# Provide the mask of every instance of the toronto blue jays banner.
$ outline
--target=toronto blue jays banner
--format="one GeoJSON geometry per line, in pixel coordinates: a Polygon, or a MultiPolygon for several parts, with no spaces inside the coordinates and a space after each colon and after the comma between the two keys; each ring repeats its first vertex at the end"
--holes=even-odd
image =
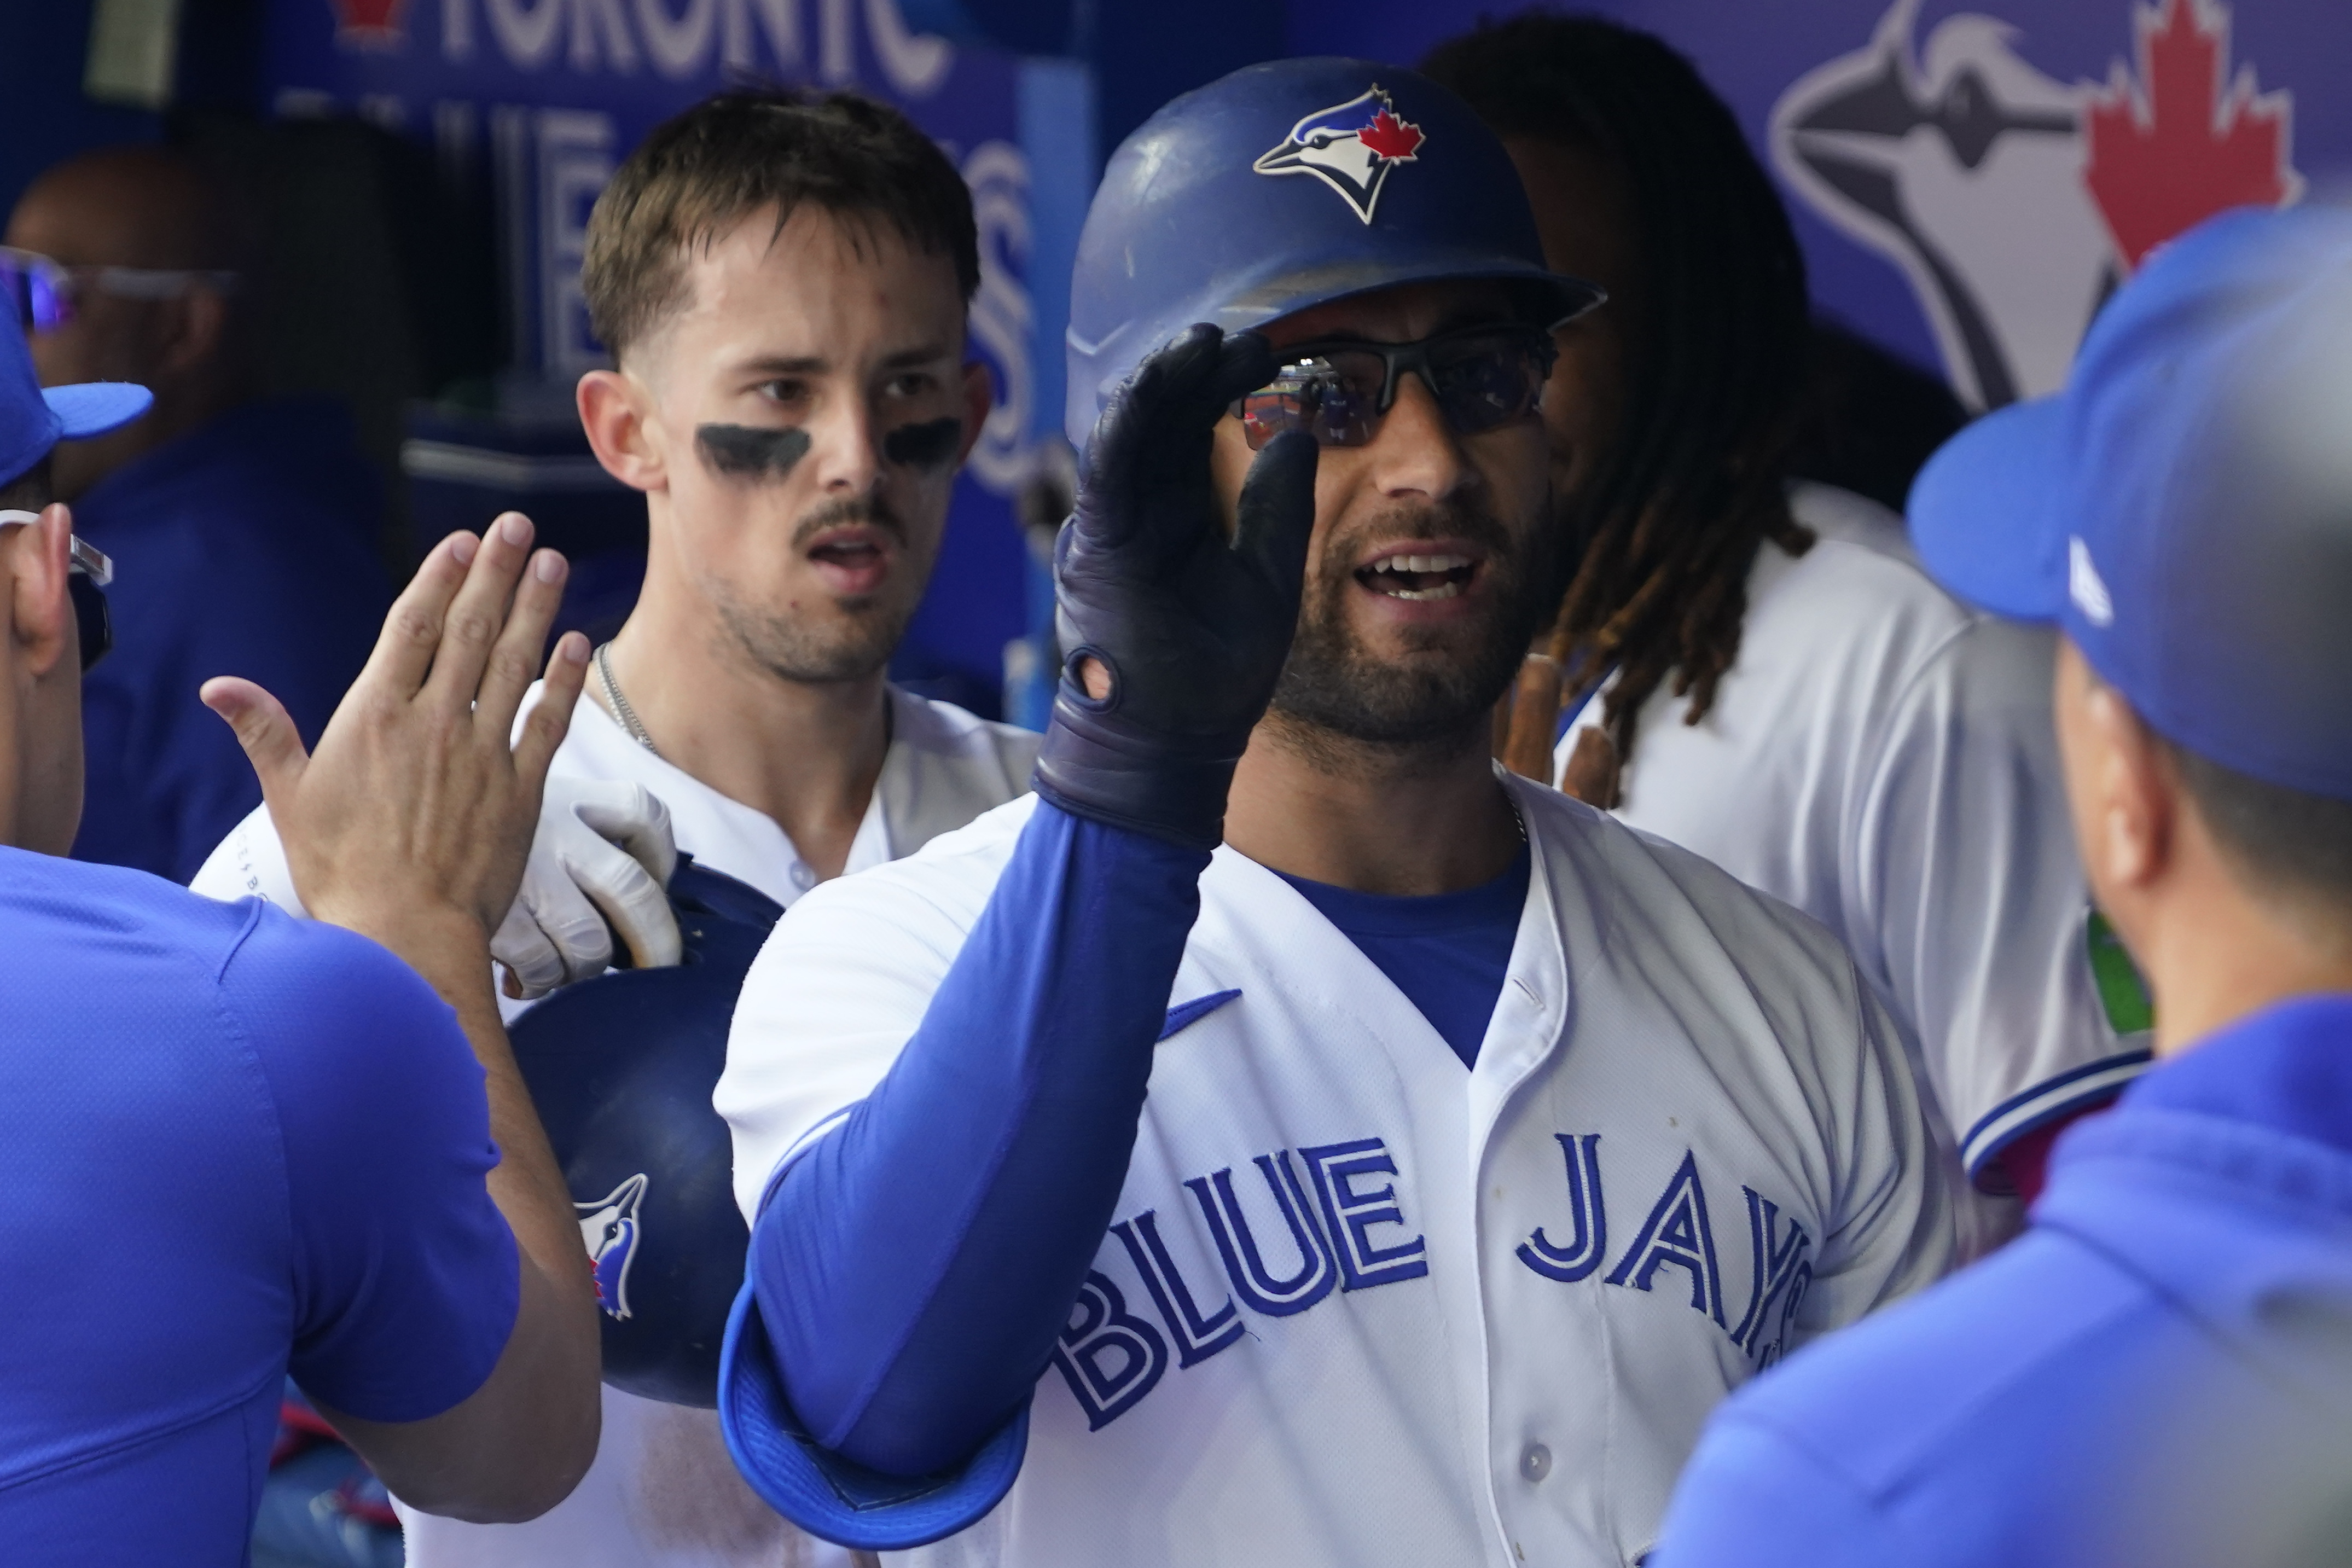
{"type": "MultiPolygon", "coordinates": [[[[1685,52],[1730,102],[1790,200],[1822,308],[1919,361],[1941,367],[1963,400],[1980,409],[2057,388],[2092,314],[2154,247],[2229,205],[2352,198],[2352,16],[2338,0],[1588,0],[1584,7],[1656,32],[1685,52]]],[[[1439,40],[1513,6],[1465,0],[1292,0],[1291,46],[1411,61],[1439,40]]]]}
{"type": "Polygon", "coordinates": [[[486,174],[494,195],[513,365],[559,395],[603,355],[589,329],[578,281],[588,212],[622,157],[658,121],[729,82],[751,79],[852,87],[900,106],[950,153],[973,191],[984,272],[970,317],[975,351],[992,369],[998,400],[961,487],[932,595],[909,637],[993,699],[1005,642],[1024,631],[1027,566],[1009,502],[1028,477],[1040,435],[1059,428],[1067,276],[1094,173],[1090,77],[1084,66],[968,47],[911,29],[896,0],[273,0],[266,71],[278,114],[352,114],[433,144],[446,166],[486,174]]]}

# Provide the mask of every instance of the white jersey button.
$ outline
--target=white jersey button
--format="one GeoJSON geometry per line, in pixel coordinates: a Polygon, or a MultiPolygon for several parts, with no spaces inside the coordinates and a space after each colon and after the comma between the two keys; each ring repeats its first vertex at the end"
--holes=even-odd
{"type": "Polygon", "coordinates": [[[813,887],[817,879],[814,872],[806,863],[797,860],[793,863],[788,873],[791,880],[794,886],[803,891],[813,887]]]}
{"type": "Polygon", "coordinates": [[[1551,1467],[1552,1458],[1548,1447],[1540,1443],[1532,1443],[1524,1449],[1519,1460],[1519,1471],[1523,1478],[1530,1483],[1540,1482],[1547,1477],[1551,1467]]]}

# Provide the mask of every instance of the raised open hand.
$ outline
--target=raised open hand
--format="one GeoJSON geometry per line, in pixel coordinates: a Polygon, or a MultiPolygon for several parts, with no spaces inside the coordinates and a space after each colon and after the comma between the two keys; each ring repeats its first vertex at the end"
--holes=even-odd
{"type": "Polygon", "coordinates": [[[544,689],[517,740],[509,739],[561,598],[567,565],[554,551],[531,552],[530,521],[508,512],[481,536],[456,533],[433,549],[394,605],[368,664],[331,720],[315,753],[307,753],[284,706],[255,683],[232,677],[206,681],[202,699],[232,724],[258,776],[303,906],[314,916],[369,934],[415,962],[409,944],[457,940],[480,946],[486,982],[488,939],[515,901],[549,764],[582,689],[589,650],[584,637],[567,633],[546,668],[544,689]]]}

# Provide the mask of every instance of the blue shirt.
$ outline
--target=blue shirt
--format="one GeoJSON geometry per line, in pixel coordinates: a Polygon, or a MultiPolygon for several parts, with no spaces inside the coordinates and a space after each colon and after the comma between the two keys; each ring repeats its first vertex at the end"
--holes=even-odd
{"type": "Polygon", "coordinates": [[[247,403],[114,470],[74,503],[76,531],[115,558],[116,579],[108,591],[115,648],[83,681],[87,805],[73,854],[80,859],[136,867],[184,884],[261,794],[233,731],[197,700],[206,679],[233,674],[255,680],[284,702],[308,744],[314,742],[373,647],[391,599],[377,552],[383,506],[378,479],[355,446],[350,419],[336,405],[310,399],[247,403]]]}
{"type": "Polygon", "coordinates": [[[2352,1516],[2352,996],[2315,996],[2280,1005],[2231,1026],[2134,1083],[2114,1110],[2062,1137],[2029,1233],[1975,1268],[1806,1352],[1728,1400],[1712,1421],[1670,1507],[1655,1563],[1666,1568],[1880,1568],[2242,1564],[2338,1562],[2352,1516]]]}
{"type": "Polygon", "coordinates": [[[503,1350],[518,1309],[518,1259],[511,1234],[483,1185],[494,1161],[482,1071],[447,1007],[390,952],[342,929],[295,921],[259,902],[214,903],[142,874],[0,848],[0,1251],[7,1318],[0,1341],[0,1563],[96,1567],[243,1563],[288,1372],[326,1405],[371,1420],[408,1421],[445,1412],[480,1386],[503,1350]]]}
{"type": "Polygon", "coordinates": [[[1345,935],[1409,998],[1466,1066],[1474,1066],[1505,979],[1530,883],[1530,854],[1523,844],[1508,871],[1484,885],[1455,892],[1424,897],[1397,897],[1369,894],[1278,873],[1345,935]]]}

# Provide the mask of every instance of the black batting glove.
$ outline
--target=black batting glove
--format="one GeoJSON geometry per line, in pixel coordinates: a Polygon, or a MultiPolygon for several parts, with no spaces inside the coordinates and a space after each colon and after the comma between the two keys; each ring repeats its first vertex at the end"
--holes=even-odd
{"type": "Polygon", "coordinates": [[[1274,380],[1277,361],[1262,337],[1195,325],[1147,359],[1112,397],[1096,426],[1072,517],[1061,530],[1055,549],[1057,625],[1066,661],[1034,780],[1039,795],[1073,814],[1205,850],[1219,845],[1231,774],[1275,689],[1296,628],[1314,515],[1315,442],[1302,432],[1282,434],[1255,457],[1240,496],[1233,541],[1223,538],[1209,472],[1213,429],[1233,401],[1274,380]],[[1111,689],[1101,702],[1087,697],[1076,671],[1086,657],[1107,668],[1111,689]]]}

